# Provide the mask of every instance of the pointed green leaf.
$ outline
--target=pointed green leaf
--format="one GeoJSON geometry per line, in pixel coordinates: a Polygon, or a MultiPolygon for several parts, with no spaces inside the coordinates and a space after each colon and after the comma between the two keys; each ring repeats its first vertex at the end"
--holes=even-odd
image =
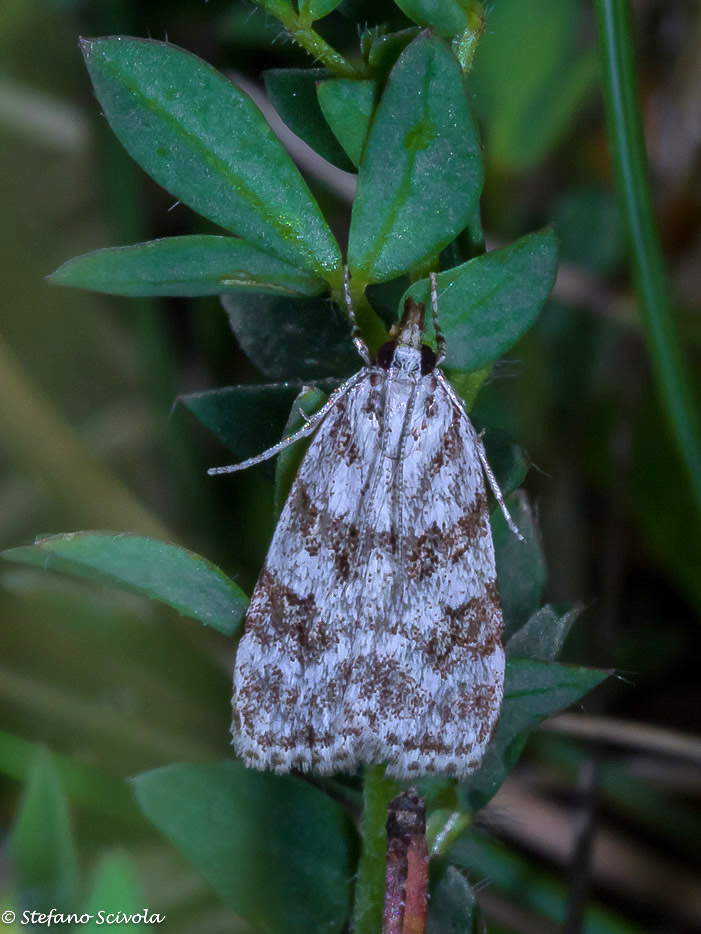
{"type": "Polygon", "coordinates": [[[174,765],[143,774],[134,780],[137,799],[144,813],[183,853],[201,875],[239,915],[264,934],[333,934],[343,929],[350,910],[351,882],[355,870],[353,829],[341,806],[320,790],[295,777],[250,770],[237,761],[207,765],[174,765]]]}
{"type": "Polygon", "coordinates": [[[468,0],[412,0],[396,0],[397,4],[409,19],[421,26],[432,28],[437,35],[448,37],[452,37],[464,32],[470,27],[469,11],[471,6],[468,0]]]}
{"type": "Polygon", "coordinates": [[[196,296],[248,291],[297,296],[317,295],[327,287],[322,280],[275,257],[249,242],[231,237],[200,235],[167,238],[128,246],[103,249],[69,260],[48,278],[52,284],[76,287],[104,293],[129,296],[196,296]]]}
{"type": "Polygon", "coordinates": [[[582,606],[572,607],[563,612],[548,604],[533,614],[525,624],[512,635],[506,645],[507,654],[517,657],[538,659],[546,661],[554,661],[559,654],[572,625],[582,611],[582,606]]]}
{"type": "Polygon", "coordinates": [[[330,301],[319,298],[299,301],[270,297],[238,296],[224,296],[222,301],[237,340],[246,355],[265,376],[273,380],[336,378],[340,380],[356,372],[362,364],[352,342],[347,318],[330,301]]]}
{"type": "MultiPolygon", "coordinates": [[[[446,365],[456,370],[469,372],[482,369],[509,350],[534,323],[555,281],[558,249],[557,240],[551,227],[526,235],[508,247],[484,254],[437,276],[439,320],[447,342],[446,365]]],[[[407,296],[430,307],[430,281],[423,278],[411,286],[401,299],[400,314],[407,296]]],[[[432,323],[428,323],[426,333],[428,340],[433,337],[432,323]]]]}
{"type": "Polygon", "coordinates": [[[444,248],[467,224],[481,190],[483,176],[481,152],[460,65],[440,38],[422,33],[405,49],[391,72],[369,133],[359,171],[357,192],[352,214],[347,260],[353,272],[362,282],[388,280],[421,264],[444,248]]]}
{"type": "Polygon", "coordinates": [[[39,749],[33,762],[18,815],[10,834],[7,850],[23,905],[34,910],[42,911],[52,908],[75,911],[78,888],[78,875],[77,852],[70,825],[68,804],[50,754],[47,750],[39,749]]]}
{"type": "MultiPolygon", "coordinates": [[[[95,934],[106,926],[121,931],[144,931],[143,917],[145,901],[144,890],[133,862],[123,853],[114,853],[106,856],[99,862],[94,883],[85,911],[94,917],[86,924],[81,924],[75,930],[95,934]],[[136,917],[136,922],[129,921],[129,917],[136,917]]],[[[149,916],[156,913],[149,911],[149,916]]]]}
{"type": "Polygon", "coordinates": [[[97,95],[108,121],[127,150],[160,185],[204,216],[284,260],[338,281],[342,262],[339,249],[313,197],[286,152],[251,99],[217,71],[198,58],[167,43],[123,37],[82,40],[83,52],[97,95]]]}
{"type": "Polygon", "coordinates": [[[478,769],[469,779],[458,786],[461,799],[471,810],[479,810],[492,798],[516,763],[531,729],[544,719],[567,708],[584,696],[609,676],[609,671],[532,660],[511,658],[507,660],[503,705],[497,729],[478,769]]]}
{"type": "Polygon", "coordinates": [[[546,571],[539,534],[532,511],[525,493],[519,490],[507,497],[506,502],[515,523],[526,540],[522,543],[509,528],[499,508],[492,509],[491,518],[492,534],[494,543],[498,581],[504,620],[504,636],[506,640],[537,611],[541,603],[546,571]]]}
{"type": "MultiPolygon", "coordinates": [[[[276,516],[280,515],[287,499],[293,482],[302,460],[311,440],[311,436],[300,440],[292,446],[279,454],[276,462],[274,509],[276,516]]],[[[308,418],[322,408],[329,396],[320,389],[315,387],[304,387],[294,401],[282,437],[288,437],[301,428],[306,420],[301,416],[303,411],[308,418]]]]}
{"type": "Polygon", "coordinates": [[[177,545],[127,533],[95,532],[74,532],[38,540],[34,545],[12,549],[1,554],[7,560],[64,572],[117,585],[131,592],[158,600],[184,615],[192,617],[229,635],[235,632],[247,609],[248,601],[243,591],[216,566],[200,556],[177,545]]]}
{"type": "Polygon", "coordinates": [[[347,154],[354,166],[359,166],[372,115],[376,90],[376,82],[372,80],[355,80],[338,78],[319,82],[317,86],[317,94],[322,113],[336,138],[347,154]]]}
{"type": "Polygon", "coordinates": [[[282,119],[293,132],[316,152],[332,164],[346,171],[353,172],[355,167],[332,132],[322,112],[317,95],[317,83],[329,77],[329,72],[324,69],[290,69],[270,69],[263,74],[266,89],[271,102],[282,119]]]}

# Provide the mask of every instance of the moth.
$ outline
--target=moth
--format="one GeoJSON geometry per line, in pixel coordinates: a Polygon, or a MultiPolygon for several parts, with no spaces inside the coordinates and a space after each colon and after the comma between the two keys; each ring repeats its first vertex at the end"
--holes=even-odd
{"type": "Polygon", "coordinates": [[[232,732],[235,751],[249,766],[276,771],[353,772],[363,763],[385,763],[387,774],[401,780],[437,773],[463,778],[476,769],[495,728],[502,702],[505,660],[502,644],[502,619],[486,493],[485,476],[511,528],[518,535],[486,457],[482,442],[440,366],[445,356],[445,341],[439,327],[436,278],[431,276],[431,296],[437,351],[422,342],[425,306],[407,298],[401,319],[373,361],[354,320],[347,271],[345,287],[353,339],[365,366],[334,392],[326,404],[300,430],[262,454],[239,464],[210,470],[210,475],[240,470],[273,456],[302,437],[313,436],[294,481],[251,600],[235,663],[232,732]]]}

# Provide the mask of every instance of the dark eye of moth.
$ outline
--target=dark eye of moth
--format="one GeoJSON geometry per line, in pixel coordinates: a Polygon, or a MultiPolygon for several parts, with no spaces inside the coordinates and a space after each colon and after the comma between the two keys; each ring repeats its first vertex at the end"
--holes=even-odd
{"type": "MultiPolygon", "coordinates": [[[[381,346],[377,354],[377,365],[386,370],[390,368],[396,347],[396,341],[389,341],[381,346]]],[[[421,374],[426,375],[430,373],[435,369],[436,363],[436,356],[433,350],[429,346],[425,344],[421,346],[421,374]]]]}
{"type": "Polygon", "coordinates": [[[396,345],[396,341],[388,341],[379,348],[377,355],[377,365],[386,370],[390,368],[393,358],[396,345]]]}
{"type": "Polygon", "coordinates": [[[435,369],[436,363],[436,356],[432,348],[427,345],[423,344],[421,346],[421,374],[426,375],[430,373],[435,369]]]}

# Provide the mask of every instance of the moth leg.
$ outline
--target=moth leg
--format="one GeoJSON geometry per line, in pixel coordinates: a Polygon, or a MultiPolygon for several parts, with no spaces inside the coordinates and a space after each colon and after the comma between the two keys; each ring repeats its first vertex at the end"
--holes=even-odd
{"type": "Polygon", "coordinates": [[[438,306],[437,280],[435,271],[430,273],[431,291],[431,301],[433,317],[433,321],[436,339],[436,366],[440,365],[446,357],[446,340],[439,323],[438,306]]]}
{"type": "Polygon", "coordinates": [[[467,420],[474,437],[477,451],[483,469],[493,493],[508,526],[521,542],[525,542],[525,539],[516,525],[505,503],[503,495],[495,476],[488,461],[481,436],[476,433],[464,407],[462,401],[441,371],[436,371],[436,377],[442,385],[453,403],[467,420]]]}
{"type": "Polygon", "coordinates": [[[358,325],[353,306],[350,291],[350,273],[348,265],[344,266],[344,295],[348,314],[351,325],[351,334],[353,342],[359,354],[365,363],[369,366],[371,365],[371,356],[368,348],[362,337],[362,333],[358,325]]]}
{"type": "Polygon", "coordinates": [[[312,433],[318,426],[328,413],[350,389],[366,376],[367,370],[363,369],[356,374],[335,390],[327,402],[319,411],[309,418],[301,428],[266,451],[256,456],[237,464],[211,468],[206,472],[211,476],[236,472],[258,464],[273,457],[302,438],[312,433]]]}

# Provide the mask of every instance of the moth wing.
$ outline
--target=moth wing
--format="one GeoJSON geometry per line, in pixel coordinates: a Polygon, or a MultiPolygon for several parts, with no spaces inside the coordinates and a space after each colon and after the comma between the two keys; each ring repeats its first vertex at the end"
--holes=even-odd
{"type": "Polygon", "coordinates": [[[392,512],[384,542],[380,520],[365,572],[386,579],[385,599],[377,606],[382,590],[370,580],[364,591],[372,597],[364,600],[352,648],[353,666],[343,712],[346,729],[359,737],[359,759],[388,762],[388,773],[402,780],[433,772],[465,777],[477,767],[498,720],[503,694],[504,656],[501,640],[502,620],[483,472],[477,453],[475,433],[466,415],[458,409],[434,376],[420,380],[409,421],[403,428],[404,443],[390,470],[376,472],[384,479],[378,486],[376,510],[384,499],[392,512]]]}
{"type": "Polygon", "coordinates": [[[295,768],[323,773],[355,769],[357,748],[338,729],[349,671],[353,620],[349,618],[339,597],[359,570],[358,514],[380,450],[380,392],[375,376],[369,375],[350,390],[320,425],[302,462],[274,534],[262,572],[253,593],[235,663],[232,731],[235,750],[249,765],[283,772],[295,768]]]}

